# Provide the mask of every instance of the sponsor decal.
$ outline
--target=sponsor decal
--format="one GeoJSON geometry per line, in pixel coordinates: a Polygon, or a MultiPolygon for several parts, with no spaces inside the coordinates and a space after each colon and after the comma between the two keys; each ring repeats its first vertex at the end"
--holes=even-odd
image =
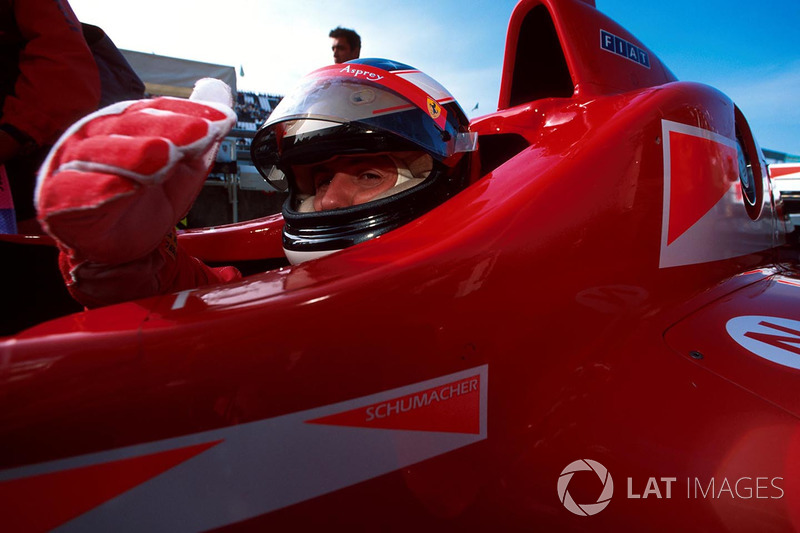
{"type": "Polygon", "coordinates": [[[375,83],[395,92],[411,102],[416,107],[422,110],[432,118],[439,129],[444,130],[446,125],[447,110],[440,105],[450,98],[447,93],[436,99],[437,90],[431,93],[425,82],[428,78],[417,71],[410,71],[411,75],[398,75],[394,72],[387,71],[359,64],[347,64],[344,68],[337,65],[331,65],[315,70],[313,75],[317,77],[330,77],[351,76],[355,78],[375,83]],[[424,79],[416,79],[420,75],[424,79]]]}
{"type": "Polygon", "coordinates": [[[372,81],[380,81],[385,77],[373,72],[369,71],[362,68],[358,68],[355,66],[347,65],[346,67],[341,69],[339,73],[346,73],[351,75],[355,77],[360,77],[372,81]]]}
{"type": "Polygon", "coordinates": [[[195,434],[49,462],[0,471],[0,499],[4,525],[17,524],[36,530],[137,532],[141,531],[203,531],[223,527],[355,485],[487,439],[488,364],[443,376],[312,409],[195,434]]]}
{"type": "Polygon", "coordinates": [[[435,431],[476,434],[480,434],[480,375],[477,374],[432,388],[392,398],[355,409],[308,421],[306,423],[359,427],[424,431],[435,431]]]}
{"type": "Polygon", "coordinates": [[[438,102],[436,102],[433,98],[429,97],[427,99],[427,104],[428,112],[433,119],[437,119],[440,115],[442,109],[438,102]]]}
{"type": "Polygon", "coordinates": [[[741,316],[729,320],[726,325],[726,329],[731,338],[745,349],[758,356],[780,365],[800,370],[800,321],[784,318],[768,316],[741,316]]]}
{"type": "Polygon", "coordinates": [[[650,65],[649,56],[646,51],[619,37],[604,30],[600,30],[601,44],[601,48],[617,55],[623,57],[649,69],[650,65]]]}

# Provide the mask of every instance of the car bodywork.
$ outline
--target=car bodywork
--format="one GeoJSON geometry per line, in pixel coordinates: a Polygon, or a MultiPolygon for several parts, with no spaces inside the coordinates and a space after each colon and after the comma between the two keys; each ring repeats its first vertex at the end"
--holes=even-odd
{"type": "MultiPolygon", "coordinates": [[[[447,202],[398,230],[317,261],[254,274],[237,283],[207,287],[61,316],[0,340],[0,515],[4,530],[184,530],[331,527],[337,524],[374,530],[416,527],[694,530],[791,530],[800,526],[800,396],[800,364],[800,277],[780,253],[786,233],[785,217],[745,118],[725,95],[702,84],[679,82],[648,48],[588,3],[576,0],[522,0],[510,20],[498,112],[476,119],[484,176],[447,202]],[[578,475],[593,469],[599,479],[578,475]]],[[[280,215],[245,223],[180,235],[185,249],[209,262],[243,264],[281,258],[280,215]]],[[[16,240],[13,246],[47,248],[46,240],[16,240]]]]}

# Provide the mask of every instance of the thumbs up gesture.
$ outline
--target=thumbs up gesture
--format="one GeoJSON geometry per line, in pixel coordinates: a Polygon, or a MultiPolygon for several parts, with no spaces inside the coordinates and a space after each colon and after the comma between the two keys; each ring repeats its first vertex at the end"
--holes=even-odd
{"type": "Polygon", "coordinates": [[[199,81],[191,98],[187,100],[166,97],[115,104],[89,115],[70,127],[53,148],[40,172],[36,196],[38,218],[47,232],[54,237],[73,264],[85,261],[109,265],[131,262],[154,251],[189,209],[199,193],[215,159],[220,142],[236,123],[230,88],[218,80],[205,79],[199,81]]]}

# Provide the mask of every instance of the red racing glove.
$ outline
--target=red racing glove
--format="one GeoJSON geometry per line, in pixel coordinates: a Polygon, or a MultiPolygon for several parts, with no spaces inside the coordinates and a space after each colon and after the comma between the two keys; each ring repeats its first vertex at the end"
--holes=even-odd
{"type": "Polygon", "coordinates": [[[171,235],[177,222],[185,216],[201,189],[215,159],[219,144],[236,122],[229,88],[222,81],[205,79],[199,81],[190,100],[163,98],[118,103],[91,114],[70,127],[56,144],[41,169],[36,194],[38,217],[44,228],[57,242],[62,252],[61,268],[70,291],[82,303],[93,306],[230,279],[239,272],[211,269],[177,248],[171,235]],[[132,287],[142,287],[142,291],[131,293],[132,287]]]}

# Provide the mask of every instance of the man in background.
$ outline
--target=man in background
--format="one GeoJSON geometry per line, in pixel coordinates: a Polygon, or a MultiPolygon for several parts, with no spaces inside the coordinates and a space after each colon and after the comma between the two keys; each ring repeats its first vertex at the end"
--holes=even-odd
{"type": "Polygon", "coordinates": [[[338,27],[330,31],[329,36],[332,41],[332,48],[335,65],[336,64],[359,58],[360,56],[361,38],[354,30],[338,27]]]}

